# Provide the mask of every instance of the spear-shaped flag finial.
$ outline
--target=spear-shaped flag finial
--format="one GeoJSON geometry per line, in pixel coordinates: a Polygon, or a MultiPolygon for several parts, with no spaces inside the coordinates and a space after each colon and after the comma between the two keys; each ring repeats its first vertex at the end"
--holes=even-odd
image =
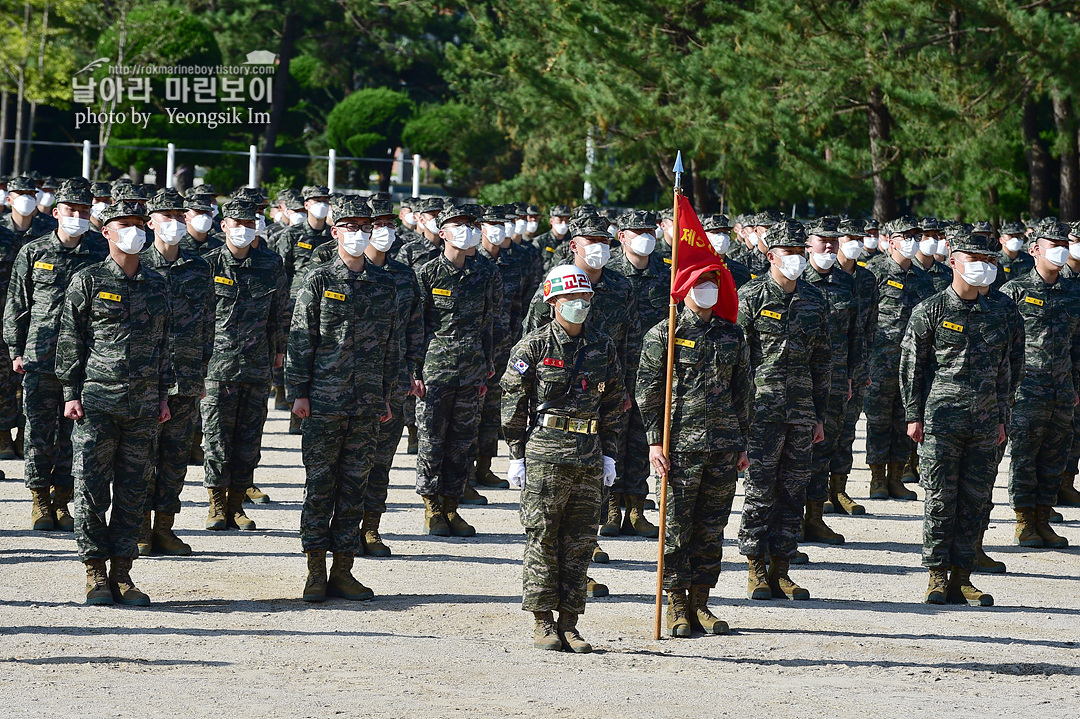
{"type": "Polygon", "coordinates": [[[677,151],[677,155],[673,169],[675,176],[675,188],[681,190],[681,176],[684,170],[681,153],[681,150],[677,151]]]}

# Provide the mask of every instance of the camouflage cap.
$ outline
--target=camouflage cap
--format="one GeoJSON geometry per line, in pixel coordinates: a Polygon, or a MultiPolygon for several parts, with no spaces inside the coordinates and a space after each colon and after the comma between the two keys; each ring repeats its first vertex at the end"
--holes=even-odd
{"type": "Polygon", "coordinates": [[[465,222],[472,222],[475,218],[473,211],[466,206],[459,206],[452,203],[447,203],[440,212],[436,220],[437,227],[442,228],[448,222],[455,219],[464,218],[465,222]]]}
{"type": "Polygon", "coordinates": [[[155,194],[146,204],[146,209],[148,213],[178,210],[185,210],[185,202],[182,196],[176,191],[172,189],[162,189],[155,194]]]}
{"type": "Polygon", "coordinates": [[[1053,241],[1067,241],[1070,233],[1070,228],[1067,224],[1052,220],[1040,222],[1036,227],[1032,236],[1037,239],[1047,239],[1053,241]]]}
{"type": "Polygon", "coordinates": [[[59,182],[55,177],[49,176],[45,176],[42,180],[41,189],[54,189],[54,190],[58,188],[59,182]]]}
{"type": "MultiPolygon", "coordinates": [[[[372,216],[372,211],[368,204],[363,198],[358,195],[344,195],[333,197],[330,201],[330,215],[334,223],[349,218],[368,218],[372,216]]],[[[392,214],[392,210],[386,213],[387,214],[392,214]]]]}
{"type": "Polygon", "coordinates": [[[288,189],[281,202],[283,203],[286,210],[297,211],[304,210],[304,202],[299,192],[293,189],[288,189]]]}
{"type": "Polygon", "coordinates": [[[505,211],[505,206],[499,205],[491,205],[482,207],[479,219],[481,223],[500,224],[504,223],[507,219],[505,211]]]}
{"type": "Polygon", "coordinates": [[[184,199],[184,210],[192,210],[199,213],[207,213],[211,212],[213,208],[209,201],[209,196],[205,195],[193,195],[184,199]]]}
{"type": "Polygon", "coordinates": [[[807,237],[805,228],[801,223],[795,220],[785,220],[772,225],[765,235],[764,241],[767,248],[771,249],[779,247],[795,247],[802,248],[806,246],[807,237]]]}
{"type": "Polygon", "coordinates": [[[824,238],[838,238],[845,234],[839,231],[839,218],[835,216],[822,216],[812,221],[806,228],[807,235],[815,235],[824,238]]]}
{"type": "Polygon", "coordinates": [[[591,203],[584,203],[574,208],[571,214],[571,219],[579,218],[590,215],[598,215],[597,207],[591,203]]]}
{"type": "Polygon", "coordinates": [[[664,220],[673,221],[673,208],[665,208],[658,213],[659,217],[659,220],[664,220]]]}
{"type": "Polygon", "coordinates": [[[608,231],[608,221],[596,214],[592,214],[579,217],[571,220],[569,224],[569,232],[572,237],[601,237],[607,239],[611,237],[608,231]]]}
{"type": "Polygon", "coordinates": [[[305,201],[307,200],[319,198],[329,198],[331,193],[328,187],[319,185],[311,185],[302,187],[301,194],[305,201]]]}
{"type": "Polygon", "coordinates": [[[110,184],[107,182],[99,182],[101,181],[92,183],[90,190],[94,198],[101,197],[107,197],[111,198],[111,194],[112,190],[110,184]]]}
{"type": "Polygon", "coordinates": [[[981,255],[997,255],[998,249],[992,246],[987,235],[961,231],[956,233],[954,237],[948,238],[950,251],[953,253],[960,252],[981,255]]]}
{"type": "Polygon", "coordinates": [[[991,223],[986,221],[979,221],[974,224],[972,232],[976,234],[994,235],[996,234],[991,223]]]}
{"type": "Polygon", "coordinates": [[[845,236],[864,237],[868,236],[865,231],[865,221],[860,219],[855,219],[847,218],[840,221],[837,228],[840,233],[845,236]]]}
{"type": "Polygon", "coordinates": [[[879,223],[875,218],[870,218],[866,220],[864,230],[868,232],[874,230],[879,230],[879,223]]]}
{"type": "Polygon", "coordinates": [[[773,210],[765,210],[755,215],[751,221],[754,226],[770,227],[782,223],[787,219],[785,214],[773,210]]]}
{"type": "Polygon", "coordinates": [[[99,216],[103,224],[106,224],[117,219],[125,217],[136,217],[145,221],[147,217],[145,210],[141,204],[137,202],[129,200],[122,200],[109,205],[100,212],[99,216]]]}
{"type": "Polygon", "coordinates": [[[901,234],[919,229],[918,221],[912,216],[905,215],[886,223],[883,229],[888,235],[901,234]]]}
{"type": "Polygon", "coordinates": [[[90,205],[93,203],[93,196],[90,191],[88,185],[84,182],[75,182],[70,180],[66,180],[60,184],[56,192],[56,204],[65,204],[90,205]]]}
{"type": "Polygon", "coordinates": [[[393,204],[391,200],[379,198],[372,196],[367,201],[370,211],[372,217],[392,216],[396,215],[393,208],[393,204]]]}
{"type": "Polygon", "coordinates": [[[516,220],[518,216],[515,204],[511,203],[498,206],[503,215],[505,221],[512,221],[516,220]]]}
{"type": "Polygon", "coordinates": [[[539,206],[530,204],[525,206],[524,214],[527,215],[539,216],[540,212],[539,206]]]}
{"type": "Polygon", "coordinates": [[[192,188],[193,193],[198,194],[202,194],[216,196],[217,194],[213,185],[208,183],[203,183],[203,184],[196,186],[192,188]]]}
{"type": "Polygon", "coordinates": [[[944,230],[944,224],[934,217],[924,217],[919,219],[918,223],[919,225],[919,229],[924,232],[939,232],[944,230]]]}
{"type": "Polygon", "coordinates": [[[1076,221],[1069,224],[1071,237],[1074,237],[1080,239],[1080,221],[1076,221]]]}
{"type": "Polygon", "coordinates": [[[528,205],[524,202],[514,202],[513,205],[513,209],[516,214],[518,218],[523,218],[528,212],[528,205]]]}
{"type": "Polygon", "coordinates": [[[122,185],[114,185],[111,197],[114,202],[127,201],[145,201],[146,198],[140,187],[132,184],[124,184],[122,185]]]}
{"type": "Polygon", "coordinates": [[[367,198],[366,198],[369,202],[374,199],[377,200],[392,201],[392,196],[390,192],[384,191],[378,191],[373,193],[367,198]]]}
{"type": "Polygon", "coordinates": [[[599,214],[604,218],[609,220],[609,223],[613,224],[617,223],[619,216],[619,211],[615,208],[604,208],[599,214]]]}
{"type": "Polygon", "coordinates": [[[276,194],[274,199],[275,203],[282,203],[291,193],[295,193],[297,191],[295,189],[286,187],[279,190],[276,194]]]}
{"type": "Polygon", "coordinates": [[[231,199],[221,205],[220,210],[223,218],[229,218],[242,221],[255,221],[257,212],[254,204],[241,199],[231,199]]]}
{"type": "Polygon", "coordinates": [[[420,200],[420,197],[412,197],[404,198],[400,203],[400,208],[412,210],[415,209],[416,205],[420,200]]]}
{"type": "Polygon", "coordinates": [[[628,230],[647,229],[651,231],[655,230],[657,223],[657,217],[655,212],[644,210],[631,210],[618,217],[617,224],[617,230],[628,230]]]}
{"type": "Polygon", "coordinates": [[[572,213],[570,206],[565,204],[559,204],[550,208],[549,212],[549,216],[553,217],[556,216],[570,217],[572,213]]]}
{"type": "Polygon", "coordinates": [[[734,225],[742,226],[746,226],[752,222],[753,216],[746,214],[737,214],[733,219],[734,225]]]}
{"type": "Polygon", "coordinates": [[[733,226],[726,214],[710,214],[705,217],[703,221],[703,229],[707,232],[714,232],[733,229],[733,226]]]}
{"type": "Polygon", "coordinates": [[[1005,224],[1001,229],[1000,234],[1005,235],[1021,235],[1025,234],[1026,229],[1022,222],[1017,221],[1013,221],[1005,224]]]}
{"type": "Polygon", "coordinates": [[[43,180],[43,176],[36,170],[30,170],[29,172],[25,173],[35,184],[43,180]]]}
{"type": "Polygon", "coordinates": [[[433,214],[438,215],[444,207],[444,203],[442,197],[428,197],[420,200],[413,209],[417,212],[433,214]]]}
{"type": "Polygon", "coordinates": [[[8,181],[7,190],[9,193],[14,192],[36,192],[37,188],[32,178],[25,173],[12,178],[8,181]]]}
{"type": "Polygon", "coordinates": [[[232,199],[238,199],[258,205],[262,203],[263,199],[261,194],[256,188],[242,187],[233,192],[232,199]]]}

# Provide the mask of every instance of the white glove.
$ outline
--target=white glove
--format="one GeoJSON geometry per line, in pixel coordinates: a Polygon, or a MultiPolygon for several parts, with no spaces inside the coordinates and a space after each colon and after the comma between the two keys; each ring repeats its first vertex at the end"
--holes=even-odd
{"type": "Polygon", "coordinates": [[[616,476],[615,459],[604,455],[603,460],[603,479],[605,487],[610,487],[615,483],[616,476]]]}
{"type": "Polygon", "coordinates": [[[509,483],[511,488],[516,489],[523,489],[526,475],[525,470],[525,459],[510,459],[509,462],[508,472],[506,478],[509,483]]]}

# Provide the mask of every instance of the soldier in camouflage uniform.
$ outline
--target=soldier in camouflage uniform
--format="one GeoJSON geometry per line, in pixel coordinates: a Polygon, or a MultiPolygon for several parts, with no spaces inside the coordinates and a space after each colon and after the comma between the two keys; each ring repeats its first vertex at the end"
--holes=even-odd
{"type": "Polygon", "coordinates": [[[213,275],[214,348],[206,372],[206,394],[200,406],[206,443],[205,481],[210,503],[205,528],[220,531],[230,527],[253,531],[256,525],[245,513],[242,506],[259,460],[272,367],[282,365],[286,334],[282,323],[288,311],[288,282],[280,258],[271,251],[252,248],[256,223],[254,207],[237,199],[223,204],[221,228],[228,234],[225,245],[205,255],[213,275]]]}
{"type": "Polygon", "coordinates": [[[977,539],[983,528],[983,517],[995,479],[998,445],[1005,440],[1010,381],[1007,317],[1002,307],[981,295],[978,287],[990,285],[992,268],[987,259],[995,252],[981,235],[958,236],[951,243],[950,267],[955,271],[951,287],[919,304],[912,312],[904,334],[899,372],[908,437],[920,444],[921,485],[926,490],[922,563],[930,572],[926,603],[965,603],[974,606],[991,606],[993,598],[974,587],[970,580],[977,539]]]}
{"type": "Polygon", "coordinates": [[[798,221],[784,221],[770,227],[765,239],[770,271],[740,288],[738,322],[745,334],[754,373],[755,412],[748,443],[749,468],[745,484],[745,500],[739,536],[740,552],[749,559],[748,596],[752,599],[786,598],[801,600],[809,599],[810,593],[792,581],[787,573],[791,558],[796,554],[810,474],[813,444],[822,441],[830,385],[831,351],[828,334],[827,303],[820,290],[800,278],[805,268],[806,233],[798,221]],[[769,575],[765,575],[766,555],[770,557],[769,575]]]}
{"type": "Polygon", "coordinates": [[[8,288],[4,322],[4,337],[13,358],[11,365],[15,373],[23,375],[23,395],[26,419],[25,474],[27,487],[33,496],[32,529],[73,531],[75,524],[67,506],[73,496],[74,482],[72,475],[71,420],[63,417],[63,389],[56,375],[55,356],[65,293],[74,274],[84,268],[102,261],[108,252],[100,235],[88,231],[91,195],[84,185],[64,183],[57,190],[57,209],[64,219],[56,230],[23,246],[16,259],[8,288]]]}
{"type": "MultiPolygon", "coordinates": [[[[1058,495],[1058,506],[1080,507],[1080,493],[1074,488],[1074,482],[1080,462],[1080,410],[1074,410],[1073,421],[1072,439],[1069,454],[1058,495]]],[[[1069,257],[1067,263],[1062,269],[1059,275],[1061,279],[1075,285],[1080,277],[1080,222],[1074,222],[1069,225],[1069,257]]]]}
{"type": "Polygon", "coordinates": [[[1034,258],[1034,270],[1003,285],[1001,292],[1013,300],[1024,321],[1025,347],[1024,377],[1015,397],[1011,421],[1011,456],[1009,486],[1010,500],[1017,517],[1015,540],[1020,546],[1058,548],[1069,546],[1067,540],[1054,532],[1048,522],[1059,491],[1071,444],[1073,415],[1080,391],[1080,287],[1058,278],[1068,258],[1069,228],[1062,223],[1046,222],[1039,225],[1031,236],[1030,256],[1034,258]]]}
{"type": "Polygon", "coordinates": [[[907,434],[899,384],[900,344],[912,310],[919,303],[934,294],[930,275],[915,268],[913,263],[918,243],[918,225],[914,218],[902,217],[886,225],[884,252],[878,259],[870,259],[866,265],[876,276],[879,298],[878,323],[870,358],[870,378],[864,406],[867,422],[866,460],[871,470],[870,499],[917,499],[916,493],[904,487],[902,480],[905,465],[909,462],[913,444],[907,434]]]}
{"type": "Polygon", "coordinates": [[[884,238],[884,245],[882,242],[878,220],[871,218],[866,220],[864,227],[866,235],[864,239],[864,251],[863,260],[868,262],[872,259],[885,254],[886,246],[888,243],[888,237],[884,238]]]}
{"type": "Polygon", "coordinates": [[[731,249],[731,239],[732,225],[725,214],[713,214],[705,217],[702,221],[703,228],[713,248],[724,260],[726,266],[731,274],[737,289],[756,277],[750,272],[749,268],[741,262],[728,256],[731,249]]]}
{"type": "Polygon", "coordinates": [[[398,252],[396,259],[411,267],[417,273],[423,265],[442,254],[443,248],[443,240],[438,230],[437,219],[443,208],[443,199],[436,197],[424,199],[417,203],[414,211],[418,214],[418,231],[419,237],[402,245],[398,252]]]}
{"type": "Polygon", "coordinates": [[[501,282],[486,262],[466,253],[480,244],[480,230],[470,226],[474,219],[467,209],[448,205],[439,215],[437,222],[444,252],[420,268],[417,278],[423,303],[424,335],[416,411],[419,440],[416,488],[425,503],[424,531],[435,536],[474,536],[475,530],[457,512],[476,453],[481,402],[487,390],[486,383],[494,374],[495,328],[499,323],[497,307],[501,304],[501,282]]]}
{"type": "Polygon", "coordinates": [[[23,243],[42,236],[54,230],[58,226],[55,219],[38,211],[37,204],[37,188],[33,180],[28,175],[25,174],[9,179],[7,193],[10,212],[0,216],[0,227],[14,233],[23,243]]]}
{"type": "Polygon", "coordinates": [[[172,529],[175,517],[181,507],[180,495],[184,485],[190,453],[199,422],[199,404],[205,390],[203,381],[214,345],[213,283],[209,264],[196,254],[179,247],[185,228],[185,202],[180,194],[170,188],[158,192],[147,204],[155,242],[140,254],[141,266],[157,271],[165,280],[170,300],[169,353],[176,384],[169,398],[171,420],[162,425],[156,437],[155,460],[150,470],[150,483],[139,544],[140,554],[189,555],[192,548],[176,536],[172,529]]]}
{"type": "MultiPolygon", "coordinates": [[[[539,207],[520,203],[518,210],[520,216],[524,216],[525,228],[523,232],[515,235],[511,246],[512,254],[518,257],[524,269],[525,284],[532,290],[543,278],[543,262],[542,251],[536,245],[536,233],[538,229],[539,207]]],[[[513,329],[520,333],[520,322],[513,329]]],[[[531,298],[531,294],[524,300],[526,301],[531,298]]]]}
{"type": "Polygon", "coordinates": [[[939,255],[944,255],[946,246],[945,237],[945,229],[941,222],[932,217],[921,218],[918,223],[921,237],[917,245],[913,265],[917,271],[924,271],[928,274],[935,293],[942,291],[950,285],[952,280],[952,273],[948,266],[935,258],[939,255]]]}
{"type": "Polygon", "coordinates": [[[830,467],[843,431],[848,402],[852,397],[855,377],[863,363],[864,341],[862,335],[863,326],[858,310],[855,281],[852,276],[835,268],[841,234],[838,228],[839,218],[827,216],[819,219],[808,228],[809,262],[802,279],[819,289],[827,303],[828,336],[831,346],[831,367],[814,369],[827,372],[830,378],[823,430],[825,439],[813,446],[810,481],[807,490],[804,541],[831,544],[843,544],[844,537],[830,528],[823,519],[824,504],[830,497],[830,467]]]}
{"type": "Polygon", "coordinates": [[[184,201],[185,219],[185,232],[181,239],[179,247],[183,250],[199,256],[203,256],[223,245],[222,240],[210,234],[213,225],[212,208],[205,196],[194,196],[184,201]]]}
{"type": "MultiPolygon", "coordinates": [[[[12,367],[11,357],[7,345],[0,341],[0,459],[10,460],[17,458],[16,445],[12,439],[11,430],[19,424],[19,383],[12,367]]],[[[6,226],[9,215],[5,214],[0,221],[0,316],[2,316],[15,259],[25,240],[6,226]]],[[[21,439],[22,430],[20,426],[18,435],[21,439]]],[[[4,478],[4,474],[0,470],[0,479],[4,478]]]]}
{"type": "Polygon", "coordinates": [[[558,257],[562,257],[565,246],[570,242],[569,229],[569,223],[572,210],[568,205],[560,204],[551,207],[549,211],[549,231],[536,236],[534,242],[540,252],[544,273],[548,271],[557,264],[558,257]]]}
{"type": "Polygon", "coordinates": [[[587,571],[595,543],[603,484],[612,482],[625,396],[617,349],[610,337],[583,323],[591,311],[592,291],[588,274],[574,266],[558,266],[549,273],[544,290],[557,318],[527,333],[512,350],[503,378],[503,430],[510,452],[509,481],[521,490],[521,521],[527,534],[523,565],[523,609],[534,614],[534,646],[546,650],[592,651],[577,629],[578,616],[585,611],[587,571]],[[553,612],[560,612],[557,625],[553,612]]]}
{"type": "Polygon", "coordinates": [[[650,445],[650,461],[661,476],[668,475],[667,517],[665,543],[664,586],[668,594],[667,626],[670,636],[689,636],[692,628],[710,634],[727,634],[728,624],[714,616],[706,605],[710,591],[716,585],[721,567],[723,537],[736,489],[737,473],[750,466],[746,452],[753,392],[749,364],[749,350],[739,326],[714,314],[721,279],[718,265],[700,271],[677,319],[672,404],[670,458],[663,454],[663,433],[669,330],[666,321],[657,324],[645,334],[637,379],[636,394],[650,445]]]}
{"type": "Polygon", "coordinates": [[[168,346],[170,312],[167,284],[157,272],[140,265],[138,253],[145,242],[143,209],[135,202],[119,201],[103,211],[104,233],[109,243],[109,258],[75,273],[66,292],[55,356],[56,375],[63,387],[64,415],[76,423],[72,436],[75,485],[75,530],[80,559],[87,565],[86,604],[150,605],[149,597],[134,585],[129,572],[138,552],[137,542],[148,487],[146,479],[153,456],[153,440],[159,423],[170,420],[168,394],[173,382],[168,346]],[[106,576],[106,559],[111,561],[111,571],[106,576]]]}
{"type": "Polygon", "coordinates": [[[748,220],[750,224],[747,229],[748,250],[740,259],[749,269],[753,275],[763,275],[769,272],[769,263],[766,256],[767,248],[764,238],[770,228],[784,221],[785,217],[778,212],[767,210],[754,215],[748,220]]]}
{"type": "Polygon", "coordinates": [[[1024,249],[1026,232],[1022,223],[1013,221],[1003,226],[999,238],[1001,249],[997,254],[999,271],[993,286],[997,290],[1006,282],[1018,279],[1034,269],[1034,262],[1031,255],[1024,249]]]}
{"type": "Polygon", "coordinates": [[[390,399],[399,377],[402,344],[398,341],[396,280],[387,272],[367,267],[365,252],[371,238],[371,211],[360,197],[348,196],[333,199],[332,235],[338,246],[338,257],[315,267],[300,281],[290,333],[285,374],[294,414],[303,419],[303,455],[306,477],[301,523],[301,540],[309,568],[302,599],[312,602],[322,602],[330,595],[356,601],[371,599],[374,593],[355,579],[351,572],[356,553],[362,553],[359,525],[364,511],[368,478],[373,465],[380,424],[392,419],[390,399]],[[329,576],[326,567],[326,552],[334,554],[329,576]]]}

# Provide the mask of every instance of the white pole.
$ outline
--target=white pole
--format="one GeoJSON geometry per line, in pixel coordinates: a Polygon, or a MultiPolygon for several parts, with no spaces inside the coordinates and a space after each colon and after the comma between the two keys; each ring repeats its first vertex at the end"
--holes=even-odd
{"type": "Polygon", "coordinates": [[[249,146],[249,164],[248,173],[249,171],[248,187],[253,188],[257,186],[257,149],[254,144],[249,146]]]}
{"type": "Polygon", "coordinates": [[[418,197],[420,192],[420,160],[421,158],[419,154],[412,154],[412,197],[418,197]]]}
{"type": "Polygon", "coordinates": [[[583,198],[586,202],[592,200],[593,194],[592,184],[590,180],[595,159],[595,148],[592,128],[590,127],[587,132],[586,153],[585,178],[583,193],[583,198]]]}
{"type": "Polygon", "coordinates": [[[335,166],[336,162],[336,149],[330,148],[328,154],[327,187],[332,194],[335,190],[336,176],[336,170],[335,166]]]}
{"type": "Polygon", "coordinates": [[[171,142],[167,144],[166,173],[166,187],[170,189],[174,188],[175,160],[175,145],[171,142]]]}
{"type": "Polygon", "coordinates": [[[90,146],[91,144],[89,140],[84,140],[82,146],[82,176],[89,181],[91,178],[91,150],[90,146]]]}

